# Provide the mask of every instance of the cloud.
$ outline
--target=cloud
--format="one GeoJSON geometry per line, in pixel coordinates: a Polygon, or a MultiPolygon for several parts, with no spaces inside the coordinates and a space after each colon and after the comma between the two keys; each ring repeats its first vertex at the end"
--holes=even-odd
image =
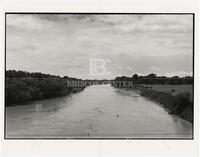
{"type": "Polygon", "coordinates": [[[24,15],[12,14],[8,14],[6,15],[7,17],[6,26],[9,27],[17,29],[26,30],[37,30],[41,29],[43,25],[41,25],[43,24],[32,16],[28,15],[24,15]]]}
{"type": "Polygon", "coordinates": [[[192,72],[180,71],[177,72],[165,73],[163,74],[166,76],[170,76],[168,77],[177,76],[192,76],[192,72]]]}
{"type": "Polygon", "coordinates": [[[120,66],[117,66],[117,69],[123,70],[124,69],[120,66]]]}
{"type": "Polygon", "coordinates": [[[157,72],[161,69],[158,67],[152,66],[151,65],[150,70],[154,72],[157,72]]]}
{"type": "Polygon", "coordinates": [[[89,71],[89,62],[90,58],[107,59],[111,61],[108,65],[111,70],[111,74],[103,77],[107,78],[111,78],[122,74],[131,76],[134,73],[141,73],[145,74],[151,72],[160,72],[160,74],[169,73],[180,73],[180,71],[184,71],[189,74],[192,70],[192,27],[192,15],[107,15],[75,14],[77,15],[69,14],[7,14],[7,64],[7,69],[12,69],[34,71],[38,71],[55,74],[84,78],[91,78],[89,71]]]}
{"type": "Polygon", "coordinates": [[[126,69],[130,71],[134,71],[133,70],[130,66],[126,66],[126,69]]]}

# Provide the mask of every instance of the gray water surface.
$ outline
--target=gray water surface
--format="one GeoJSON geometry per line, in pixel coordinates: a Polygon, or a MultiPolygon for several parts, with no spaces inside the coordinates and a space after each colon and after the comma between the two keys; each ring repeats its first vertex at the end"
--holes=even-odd
{"type": "Polygon", "coordinates": [[[140,96],[136,91],[126,90],[114,88],[109,85],[96,85],[85,88],[82,92],[63,97],[32,102],[28,104],[15,106],[6,108],[6,137],[9,138],[89,138],[164,138],[192,138],[192,124],[175,116],[169,115],[165,109],[158,104],[145,98],[140,96]]]}

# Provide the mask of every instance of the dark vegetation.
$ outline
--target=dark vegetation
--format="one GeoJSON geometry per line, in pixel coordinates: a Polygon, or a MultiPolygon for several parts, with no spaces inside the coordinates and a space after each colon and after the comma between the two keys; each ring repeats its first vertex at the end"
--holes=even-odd
{"type": "Polygon", "coordinates": [[[82,80],[80,79],[73,78],[66,76],[62,77],[54,75],[40,73],[36,72],[37,73],[31,73],[22,71],[8,70],[10,71],[6,71],[6,82],[5,89],[6,87],[5,94],[5,98],[6,106],[12,105],[29,101],[38,100],[56,97],[60,96],[64,96],[70,93],[82,90],[85,86],[79,87],[80,88],[70,87],[67,85],[67,81],[73,81],[82,80]]]}
{"type": "MultiPolygon", "coordinates": [[[[168,109],[170,114],[174,114],[179,116],[188,121],[193,122],[193,103],[190,98],[191,96],[189,92],[181,92],[176,95],[171,95],[176,91],[173,89],[170,91],[173,93],[164,92],[156,90],[153,90],[152,87],[145,87],[145,85],[159,85],[157,84],[163,85],[163,88],[168,88],[168,85],[182,85],[189,84],[193,85],[193,77],[189,76],[185,77],[181,77],[175,76],[173,77],[157,76],[153,73],[146,76],[139,76],[135,73],[132,77],[120,76],[122,77],[117,77],[113,80],[116,81],[129,81],[133,82],[134,86],[131,88],[141,91],[140,94],[145,97],[147,97],[159,103],[164,107],[168,109]]],[[[116,83],[112,86],[119,87],[123,87],[116,83]]]]}
{"type": "Polygon", "coordinates": [[[175,76],[171,77],[161,76],[157,76],[156,74],[152,73],[151,74],[144,76],[140,76],[137,74],[135,74],[131,77],[123,76],[117,77],[113,80],[118,81],[133,81],[134,84],[165,84],[174,85],[189,84],[193,84],[193,77],[189,76],[183,77],[175,76]]]}

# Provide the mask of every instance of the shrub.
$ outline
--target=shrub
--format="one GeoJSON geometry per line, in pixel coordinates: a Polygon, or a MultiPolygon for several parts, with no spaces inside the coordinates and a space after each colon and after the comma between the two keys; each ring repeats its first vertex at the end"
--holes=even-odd
{"type": "Polygon", "coordinates": [[[184,109],[188,106],[190,105],[190,93],[188,92],[183,92],[185,93],[181,93],[175,96],[174,97],[174,101],[175,107],[173,111],[173,113],[177,114],[181,114],[184,109]]]}
{"type": "Polygon", "coordinates": [[[167,93],[162,93],[158,99],[158,102],[162,104],[163,106],[168,108],[169,109],[173,108],[174,102],[174,98],[171,94],[167,93]]]}
{"type": "Polygon", "coordinates": [[[179,115],[185,119],[190,121],[191,123],[193,120],[193,104],[190,100],[190,93],[188,92],[181,93],[175,96],[171,95],[173,94],[161,92],[153,90],[146,90],[146,89],[141,92],[141,96],[149,97],[150,99],[155,100],[161,104],[165,107],[169,109],[169,113],[179,115]]]}
{"type": "Polygon", "coordinates": [[[30,100],[31,98],[31,96],[29,92],[20,91],[17,95],[16,97],[16,101],[17,103],[20,102],[25,102],[30,100]]]}

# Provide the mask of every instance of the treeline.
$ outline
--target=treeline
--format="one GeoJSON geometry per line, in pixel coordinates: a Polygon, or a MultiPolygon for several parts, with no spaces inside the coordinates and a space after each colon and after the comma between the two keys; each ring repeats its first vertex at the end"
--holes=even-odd
{"type": "MultiPolygon", "coordinates": [[[[29,101],[38,100],[49,98],[57,97],[60,96],[64,96],[72,92],[80,90],[80,87],[79,89],[75,89],[67,85],[67,81],[77,80],[81,80],[82,79],[71,78],[67,76],[62,77],[55,75],[46,74],[35,72],[37,73],[33,73],[21,71],[9,70],[10,71],[6,71],[5,98],[6,106],[29,101]]],[[[82,89],[85,87],[81,87],[82,89]]]]}
{"type": "Polygon", "coordinates": [[[171,77],[161,76],[157,76],[157,74],[151,73],[151,74],[144,76],[140,76],[137,74],[135,74],[131,77],[123,76],[117,77],[113,80],[118,81],[133,81],[134,84],[165,84],[174,85],[189,84],[193,84],[193,77],[189,76],[183,77],[175,76],[171,77]]]}
{"type": "Polygon", "coordinates": [[[62,77],[61,77],[58,75],[45,74],[40,72],[33,72],[19,71],[13,70],[10,70],[6,71],[6,78],[59,78],[73,80],[82,80],[80,79],[79,79],[71,77],[66,76],[62,77]]]}

